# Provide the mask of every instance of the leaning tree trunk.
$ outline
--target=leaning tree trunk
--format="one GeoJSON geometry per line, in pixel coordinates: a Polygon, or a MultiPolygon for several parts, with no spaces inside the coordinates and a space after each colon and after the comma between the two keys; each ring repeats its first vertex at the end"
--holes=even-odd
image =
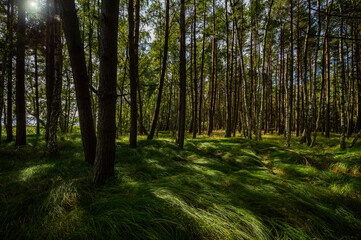
{"type": "Polygon", "coordinates": [[[161,101],[164,82],[167,65],[168,49],[169,26],[169,0],[166,0],[166,6],[165,27],[165,35],[164,39],[163,58],[162,69],[159,83],[157,99],[156,105],[150,130],[149,131],[148,140],[149,140],[153,139],[158,120],[161,101]]]}
{"type": "Polygon", "coordinates": [[[117,44],[118,26],[119,0],[103,0],[101,5],[100,26],[100,43],[99,47],[100,63],[100,72],[98,96],[99,96],[99,117],[96,155],[93,172],[93,184],[98,185],[103,184],[107,179],[114,175],[115,146],[116,126],[115,118],[117,93],[116,94],[117,78],[117,44]]]}
{"type": "Polygon", "coordinates": [[[180,0],[180,67],[179,71],[180,76],[179,89],[179,95],[178,118],[178,129],[177,142],[180,149],[183,149],[184,143],[185,125],[186,103],[186,53],[185,36],[186,32],[185,17],[185,0],[180,0]]]}
{"type": "Polygon", "coordinates": [[[85,160],[90,163],[93,163],[95,158],[96,144],[96,138],[93,118],[92,115],[91,102],[89,88],[89,76],[88,78],[85,59],[84,48],[80,33],[78,19],[76,10],[74,0],[62,0],[60,3],[62,21],[70,58],[74,81],[79,115],[80,128],[82,137],[83,147],[85,155],[85,160]]]}
{"type": "Polygon", "coordinates": [[[16,127],[16,145],[19,146],[26,145],[26,125],[25,102],[25,30],[26,26],[25,19],[25,2],[19,2],[18,11],[17,36],[17,45],[16,68],[16,127]]]}

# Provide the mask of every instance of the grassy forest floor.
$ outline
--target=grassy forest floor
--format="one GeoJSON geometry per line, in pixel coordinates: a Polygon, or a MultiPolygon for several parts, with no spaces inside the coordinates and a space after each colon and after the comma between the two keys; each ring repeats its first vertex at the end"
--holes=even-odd
{"type": "MultiPolygon", "coordinates": [[[[130,149],[127,138],[117,139],[115,177],[103,187],[93,188],[90,182],[92,167],[83,161],[80,135],[65,135],[60,138],[61,154],[60,158],[48,158],[43,137],[28,136],[29,146],[18,148],[6,143],[0,144],[0,239],[277,239],[361,239],[361,143],[359,142],[351,149],[340,151],[338,136],[334,135],[330,140],[318,135],[317,144],[312,148],[300,144],[293,137],[290,148],[285,148],[284,136],[266,135],[261,143],[241,138],[202,137],[194,140],[188,136],[184,150],[179,150],[171,136],[162,135],[156,140],[148,141],[141,137],[137,149],[130,149]]],[[[224,132],[215,135],[223,136],[224,132]]]]}

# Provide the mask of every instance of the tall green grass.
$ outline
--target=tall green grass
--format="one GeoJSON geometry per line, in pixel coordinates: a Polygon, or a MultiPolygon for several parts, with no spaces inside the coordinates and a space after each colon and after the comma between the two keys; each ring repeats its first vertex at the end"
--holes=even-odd
{"type": "Polygon", "coordinates": [[[117,139],[115,176],[104,186],[94,188],[91,184],[92,167],[85,162],[81,146],[81,138],[77,135],[65,135],[60,138],[61,154],[60,158],[50,158],[46,151],[46,145],[41,136],[29,136],[30,147],[16,148],[12,143],[0,144],[0,239],[361,239],[361,215],[360,144],[346,151],[338,151],[336,138],[326,140],[319,135],[316,147],[312,149],[298,144],[296,138],[292,143],[293,148],[285,149],[282,137],[267,135],[261,143],[240,138],[227,139],[202,137],[194,140],[186,140],[185,150],[180,150],[167,135],[161,135],[158,140],[148,141],[141,137],[138,149],[129,148],[127,138],[117,139]]]}

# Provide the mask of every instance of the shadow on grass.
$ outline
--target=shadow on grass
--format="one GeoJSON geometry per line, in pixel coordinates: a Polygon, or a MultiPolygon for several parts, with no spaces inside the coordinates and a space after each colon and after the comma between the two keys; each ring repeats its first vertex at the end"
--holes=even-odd
{"type": "MultiPolygon", "coordinates": [[[[186,141],[185,150],[179,150],[172,140],[166,139],[149,141],[145,140],[139,141],[138,148],[132,149],[125,140],[117,141],[115,177],[102,187],[92,188],[90,181],[92,167],[83,161],[80,136],[63,136],[60,141],[61,149],[61,157],[52,159],[47,158],[42,140],[31,138],[33,147],[18,149],[5,144],[0,146],[0,157],[1,171],[0,175],[1,197],[0,238],[6,239],[150,239],[359,239],[361,230],[360,180],[358,176],[333,171],[337,160],[337,156],[328,159],[316,154],[313,161],[332,161],[325,167],[303,164],[298,153],[280,150],[276,138],[260,143],[239,138],[221,139],[205,138],[186,141]]],[[[359,162],[350,160],[347,166],[357,167],[359,162]]],[[[295,146],[296,151],[301,151],[303,146],[295,146]]]]}

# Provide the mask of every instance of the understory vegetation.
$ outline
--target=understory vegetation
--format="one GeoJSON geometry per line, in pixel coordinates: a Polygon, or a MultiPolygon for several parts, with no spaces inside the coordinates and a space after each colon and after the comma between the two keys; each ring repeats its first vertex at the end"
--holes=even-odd
{"type": "Polygon", "coordinates": [[[313,148],[299,144],[299,139],[294,138],[290,148],[285,148],[284,136],[265,135],[263,143],[241,138],[220,138],[225,132],[215,132],[213,137],[201,136],[197,139],[186,139],[183,151],[179,149],[170,135],[160,133],[157,140],[148,141],[141,137],[137,149],[130,148],[127,137],[116,140],[115,176],[104,185],[95,188],[91,183],[92,166],[85,162],[80,135],[74,134],[64,135],[59,138],[60,156],[55,158],[48,156],[43,136],[28,136],[28,146],[15,147],[13,142],[0,144],[0,239],[7,239],[361,239],[361,142],[357,143],[353,149],[339,150],[339,136],[335,135],[327,140],[321,136],[313,148]]]}

